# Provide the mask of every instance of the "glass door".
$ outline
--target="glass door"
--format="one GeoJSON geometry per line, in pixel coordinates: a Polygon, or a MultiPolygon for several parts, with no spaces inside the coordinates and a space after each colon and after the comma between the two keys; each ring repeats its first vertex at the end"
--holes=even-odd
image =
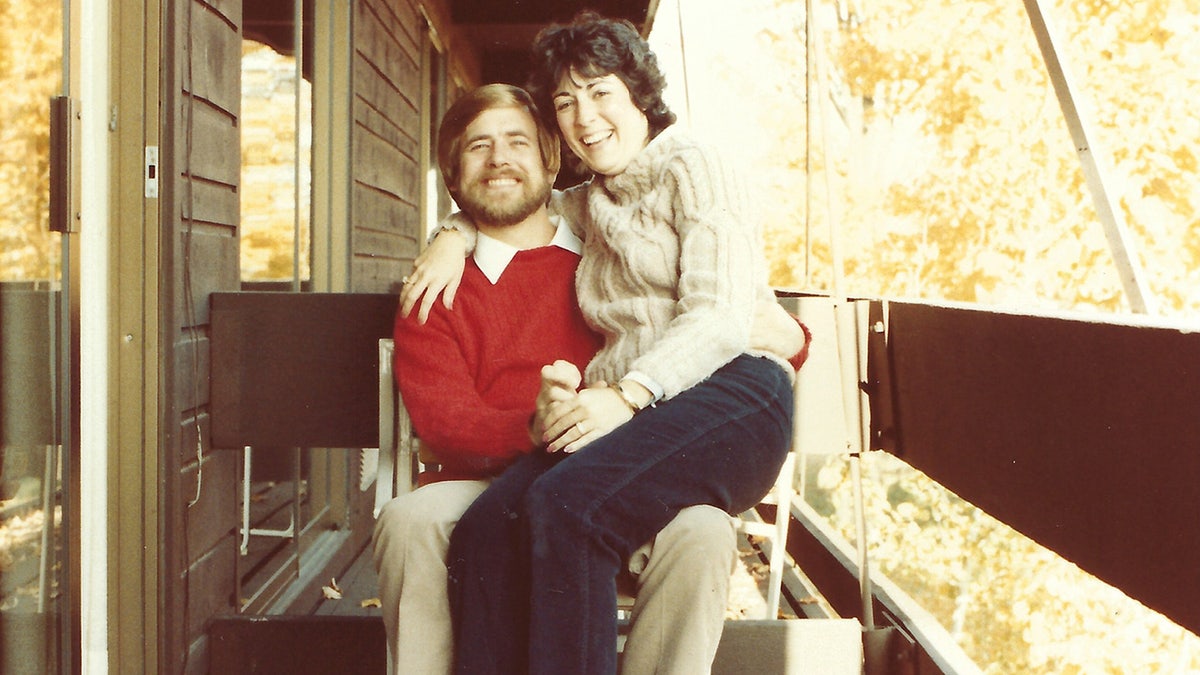
{"type": "MultiPolygon", "coordinates": [[[[73,415],[72,317],[71,248],[75,235],[50,231],[51,211],[63,216],[61,230],[74,230],[74,208],[51,206],[51,173],[71,183],[70,172],[52,171],[51,108],[51,99],[68,93],[65,17],[69,15],[69,0],[0,0],[0,105],[0,673],[50,673],[71,671],[75,649],[70,628],[73,602],[66,523],[70,520],[70,464],[73,415]]],[[[68,127],[75,122],[69,105],[57,106],[68,127]]]]}

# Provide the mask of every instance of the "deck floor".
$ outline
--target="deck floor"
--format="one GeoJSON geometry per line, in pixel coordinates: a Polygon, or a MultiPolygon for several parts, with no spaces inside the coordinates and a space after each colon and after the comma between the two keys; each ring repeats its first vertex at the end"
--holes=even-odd
{"type": "Polygon", "coordinates": [[[353,564],[341,577],[334,580],[341,593],[340,599],[326,599],[316,607],[315,615],[348,616],[381,616],[381,611],[378,605],[378,585],[372,559],[372,550],[369,545],[356,558],[353,564]]]}
{"type": "MultiPolygon", "coordinates": [[[[382,616],[378,604],[378,586],[373,564],[370,545],[357,556],[349,569],[334,581],[341,597],[337,599],[326,599],[318,605],[314,613],[323,616],[382,616]]],[[[735,566],[731,579],[729,604],[727,612],[727,619],[761,619],[766,607],[767,565],[761,561],[758,552],[747,538],[739,537],[739,565],[735,566]]],[[[778,618],[797,618],[798,611],[785,603],[780,610],[778,618]]]]}
{"type": "MultiPolygon", "coordinates": [[[[247,665],[267,661],[288,666],[275,672],[342,672],[383,673],[386,669],[381,609],[377,605],[378,586],[369,545],[339,577],[328,582],[339,590],[339,597],[322,599],[308,615],[282,615],[266,621],[236,616],[209,629],[213,637],[213,664],[221,664],[215,672],[262,675],[247,665]]],[[[740,675],[747,672],[810,675],[860,675],[863,650],[859,623],[852,619],[788,621],[761,621],[766,603],[767,567],[759,550],[744,536],[739,542],[740,562],[733,571],[725,627],[712,669],[713,675],[740,675]]],[[[806,597],[793,585],[788,586],[779,618],[821,619],[822,598],[806,597]]],[[[804,576],[793,568],[788,575],[804,576]]]]}

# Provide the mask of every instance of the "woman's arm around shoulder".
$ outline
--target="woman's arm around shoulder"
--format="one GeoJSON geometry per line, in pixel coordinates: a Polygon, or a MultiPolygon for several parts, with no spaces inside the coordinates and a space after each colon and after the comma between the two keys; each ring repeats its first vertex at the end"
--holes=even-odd
{"type": "MultiPolygon", "coordinates": [[[[442,296],[444,306],[450,310],[465,268],[465,258],[473,249],[475,230],[471,224],[469,237],[460,229],[440,229],[430,244],[415,260],[413,271],[404,278],[400,296],[400,316],[407,317],[420,300],[418,321],[423,324],[427,321],[431,309],[438,295],[442,296]]],[[[470,225],[470,220],[463,215],[462,220],[470,225]]],[[[460,214],[452,214],[451,219],[460,214]]]]}

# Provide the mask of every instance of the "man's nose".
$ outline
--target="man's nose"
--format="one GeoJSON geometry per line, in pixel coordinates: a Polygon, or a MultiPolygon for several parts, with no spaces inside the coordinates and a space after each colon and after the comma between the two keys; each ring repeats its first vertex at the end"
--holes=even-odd
{"type": "Polygon", "coordinates": [[[500,143],[496,143],[493,147],[489,157],[491,166],[502,166],[510,163],[511,153],[506,144],[500,143]]]}

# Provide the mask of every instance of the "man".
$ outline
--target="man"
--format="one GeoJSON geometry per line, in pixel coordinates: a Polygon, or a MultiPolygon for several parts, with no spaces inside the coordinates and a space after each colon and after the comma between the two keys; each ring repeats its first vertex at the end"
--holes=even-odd
{"type": "MultiPolygon", "coordinates": [[[[497,474],[522,455],[539,450],[529,431],[543,366],[562,359],[582,369],[601,343],[584,323],[575,298],[574,275],[582,245],[566,224],[549,216],[546,206],[559,165],[559,140],[539,122],[527,93],[509,85],[486,85],[464,96],[447,111],[439,135],[438,159],[446,185],[461,209],[474,220],[480,234],[456,295],[453,312],[436,305],[426,323],[400,313],[395,327],[397,381],[417,434],[438,455],[439,469],[422,474],[420,487],[389,502],[381,512],[374,535],[374,554],[390,654],[397,673],[449,673],[452,655],[445,559],[450,533],[461,514],[497,474]]],[[[727,514],[710,506],[687,508],[629,562],[637,575],[637,598],[624,655],[624,672],[697,673],[709,669],[722,630],[730,573],[736,557],[733,523],[727,514]]]]}

